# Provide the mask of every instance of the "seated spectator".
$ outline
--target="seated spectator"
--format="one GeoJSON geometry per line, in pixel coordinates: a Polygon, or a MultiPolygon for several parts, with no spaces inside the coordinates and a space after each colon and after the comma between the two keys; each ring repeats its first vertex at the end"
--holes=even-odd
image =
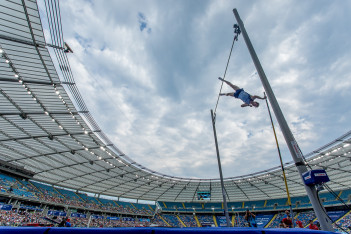
{"type": "Polygon", "coordinates": [[[283,216],[282,222],[284,226],[284,228],[292,228],[292,218],[290,217],[290,213],[287,209],[285,212],[284,218],[283,216]]]}
{"type": "Polygon", "coordinates": [[[317,225],[314,224],[312,219],[311,221],[310,219],[309,224],[309,229],[315,230],[319,230],[317,225]]]}
{"type": "Polygon", "coordinates": [[[70,219],[68,217],[65,224],[66,227],[71,227],[70,219]]]}
{"type": "Polygon", "coordinates": [[[304,228],[304,227],[301,221],[297,218],[296,221],[297,227],[300,228],[304,228]]]}
{"type": "Polygon", "coordinates": [[[68,218],[65,217],[61,219],[63,220],[59,223],[58,227],[65,227],[66,225],[66,223],[68,218]]]}
{"type": "Polygon", "coordinates": [[[285,228],[283,221],[282,220],[279,224],[279,228],[285,228]]]}

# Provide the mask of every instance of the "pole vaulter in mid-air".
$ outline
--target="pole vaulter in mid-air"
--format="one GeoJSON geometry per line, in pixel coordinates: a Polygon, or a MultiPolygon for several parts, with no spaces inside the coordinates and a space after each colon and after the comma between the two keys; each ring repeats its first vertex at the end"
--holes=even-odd
{"type": "Polygon", "coordinates": [[[262,99],[262,100],[266,99],[266,96],[262,97],[261,97],[257,95],[251,95],[244,91],[244,89],[237,86],[219,77],[218,79],[225,83],[235,90],[235,92],[227,93],[221,93],[218,95],[223,96],[232,96],[236,98],[240,99],[245,103],[240,106],[243,107],[250,106],[250,107],[254,106],[255,107],[259,107],[259,103],[253,100],[258,99],[262,99]]]}

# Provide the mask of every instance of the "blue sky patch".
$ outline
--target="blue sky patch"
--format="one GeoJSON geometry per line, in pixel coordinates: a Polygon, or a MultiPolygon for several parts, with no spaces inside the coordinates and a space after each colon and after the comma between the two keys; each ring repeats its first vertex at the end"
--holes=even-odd
{"type": "Polygon", "coordinates": [[[151,28],[149,27],[148,26],[147,20],[144,14],[140,12],[138,14],[138,19],[140,31],[143,31],[145,28],[147,33],[151,33],[151,28]]]}

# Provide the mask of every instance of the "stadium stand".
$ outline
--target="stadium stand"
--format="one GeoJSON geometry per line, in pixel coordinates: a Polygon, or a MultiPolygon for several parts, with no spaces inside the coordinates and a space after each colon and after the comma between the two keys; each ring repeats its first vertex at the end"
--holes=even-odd
{"type": "Polygon", "coordinates": [[[153,222],[156,226],[163,227],[171,227],[171,226],[161,215],[157,214],[154,217],[153,222]]]}
{"type": "Polygon", "coordinates": [[[71,191],[64,189],[60,189],[59,188],[55,189],[55,190],[66,199],[70,200],[81,201],[80,199],[77,195],[77,194],[71,191]]]}
{"type": "Polygon", "coordinates": [[[280,212],[282,213],[278,213],[278,214],[275,218],[268,226],[268,228],[278,228],[280,223],[284,216],[284,212],[280,212]]]}
{"type": "Polygon", "coordinates": [[[276,209],[277,207],[284,206],[287,204],[287,199],[285,198],[281,198],[279,199],[275,199],[267,200],[266,207],[268,207],[272,209],[276,209]]]}
{"type": "Polygon", "coordinates": [[[178,216],[180,219],[185,225],[185,227],[198,227],[196,220],[194,216],[195,215],[178,215],[178,216]]]}
{"type": "Polygon", "coordinates": [[[340,226],[346,230],[347,230],[351,231],[351,211],[347,211],[349,212],[346,212],[344,216],[339,219],[335,222],[334,227],[336,229],[337,229],[339,225],[340,226]]]}
{"type": "Polygon", "coordinates": [[[311,220],[315,220],[316,218],[315,214],[313,213],[315,212],[309,211],[305,211],[307,212],[302,212],[297,215],[297,217],[302,223],[302,224],[304,227],[308,225],[310,219],[311,220]]]}
{"type": "MultiPolygon", "coordinates": [[[[130,163],[123,154],[112,144],[100,130],[87,109],[75,85],[73,77],[67,75],[71,72],[66,55],[69,51],[62,37],[47,44],[40,19],[39,10],[36,1],[5,1],[7,12],[1,10],[1,62],[3,79],[2,126],[6,126],[2,135],[2,140],[7,143],[2,152],[2,163],[8,163],[5,171],[16,177],[0,173],[0,226],[23,226],[36,224],[47,226],[54,226],[67,219],[73,227],[123,227],[154,226],[171,227],[222,226],[228,225],[223,213],[223,205],[220,201],[221,194],[218,179],[210,181],[179,179],[159,175],[145,168],[140,169],[136,163],[130,163]],[[117,198],[121,194],[137,199],[147,198],[153,201],[159,200],[155,206],[100,198],[98,194],[108,191],[117,198]],[[200,188],[202,184],[214,190],[210,197],[214,200],[193,202],[195,187],[200,188]],[[67,174],[78,169],[83,176],[73,176],[62,178],[62,164],[67,174]],[[93,192],[93,196],[67,188],[82,183],[79,187],[93,192]],[[59,54],[61,59],[54,64],[47,47],[59,54]],[[68,94],[62,85],[64,79],[68,88],[75,91],[68,94]],[[63,77],[59,77],[54,65],[59,65],[63,77]],[[102,170],[94,168],[101,163],[105,165],[102,170]],[[123,173],[111,170],[124,167],[123,173]],[[156,192],[144,192],[154,186],[156,192]],[[176,186],[181,192],[172,192],[176,186]],[[27,64],[35,64],[34,70],[27,64]],[[116,177],[111,176],[110,172],[116,173],[116,177]],[[74,103],[81,107],[76,109],[74,103]],[[76,132],[84,130],[81,135],[76,132]],[[110,183],[102,183],[107,179],[110,183]]],[[[279,170],[272,168],[261,180],[258,174],[252,174],[246,179],[227,179],[226,184],[230,217],[233,226],[242,227],[247,226],[243,212],[247,209],[253,210],[262,225],[274,228],[278,227],[287,206],[287,198],[277,196],[270,186],[282,187],[279,170]],[[243,192],[237,193],[230,189],[234,186],[243,192]],[[237,195],[242,197],[237,202],[237,195]],[[257,183],[259,190],[255,189],[257,183]]],[[[350,143],[342,144],[349,134],[335,140],[340,144],[336,149],[332,144],[327,148],[333,151],[333,159],[323,157],[331,152],[313,156],[316,166],[325,165],[334,159],[333,172],[344,173],[350,160],[345,154],[350,152],[350,143]],[[336,155],[339,150],[344,157],[336,155]]],[[[336,229],[350,227],[350,210],[343,207],[329,193],[320,193],[321,201],[329,208],[328,213],[332,218],[336,229]]],[[[308,197],[304,195],[303,186],[293,182],[294,191],[301,196],[292,198],[293,207],[305,226],[311,220],[316,219],[308,197]]],[[[52,30],[62,30],[60,18],[55,4],[55,16],[47,18],[51,35],[57,38],[62,32],[52,30]]],[[[341,191],[337,191],[340,197],[350,204],[351,189],[341,191]]],[[[331,173],[336,185],[346,183],[338,173],[331,173]]],[[[289,177],[300,176],[290,164],[289,177]]],[[[46,1],[48,6],[56,1],[46,1]]],[[[320,151],[328,150],[323,147],[320,151]]]]}
{"type": "Polygon", "coordinates": [[[202,227],[212,227],[210,226],[214,227],[215,225],[212,215],[208,215],[200,214],[201,215],[197,215],[198,220],[202,227]]]}
{"type": "Polygon", "coordinates": [[[203,209],[202,204],[203,203],[186,202],[188,203],[182,203],[180,204],[184,204],[185,209],[194,209],[199,210],[203,209]]]}
{"type": "Polygon", "coordinates": [[[246,222],[244,218],[244,214],[241,214],[241,216],[238,212],[234,217],[234,225],[237,227],[245,227],[247,226],[246,222]]]}
{"type": "Polygon", "coordinates": [[[265,200],[261,200],[259,201],[250,201],[244,202],[244,208],[248,209],[253,210],[257,207],[264,207],[264,205],[266,201],[265,200]]]}
{"type": "MultiPolygon", "coordinates": [[[[204,206],[205,208],[210,210],[215,209],[215,210],[220,209],[222,209],[222,203],[205,203],[204,206]]],[[[230,207],[230,204],[228,204],[228,207],[230,207]]]]}
{"type": "Polygon", "coordinates": [[[243,207],[243,202],[228,202],[228,209],[234,210],[238,211],[237,210],[245,209],[243,207]]]}
{"type": "Polygon", "coordinates": [[[97,198],[99,202],[106,206],[115,207],[119,206],[114,202],[114,201],[102,198],[97,198]]]}
{"type": "Polygon", "coordinates": [[[180,221],[177,217],[176,215],[166,214],[162,214],[162,216],[166,221],[169,224],[173,227],[184,227],[180,221]]]}
{"type": "MultiPolygon", "coordinates": [[[[75,227],[116,227],[133,227],[138,226],[143,227],[150,226],[151,224],[165,227],[169,226],[174,227],[203,227],[226,226],[226,220],[223,214],[223,210],[222,203],[212,203],[208,201],[182,203],[180,202],[166,202],[158,201],[157,206],[161,208],[161,214],[154,214],[157,210],[155,205],[134,203],[112,200],[104,198],[93,197],[83,193],[77,193],[66,189],[53,187],[39,182],[33,181],[20,180],[4,174],[0,174],[0,186],[3,190],[0,194],[3,200],[8,195],[14,194],[19,197],[28,198],[39,205],[25,204],[29,201],[20,201],[18,205],[12,204],[10,210],[1,210],[1,217],[0,221],[2,226],[23,226],[37,221],[43,225],[57,225],[50,220],[59,221],[66,216],[70,218],[71,225],[75,227]],[[53,210],[49,206],[45,209],[41,208],[43,201],[52,202],[60,207],[61,204],[61,210],[53,210]],[[91,212],[73,213],[66,207],[83,207],[91,212]],[[111,213],[104,216],[94,213],[94,212],[103,210],[111,213]],[[134,216],[126,216],[120,217],[124,214],[130,214],[134,216]],[[120,215],[114,217],[113,212],[116,212],[120,215]]],[[[244,210],[249,209],[257,212],[257,221],[263,225],[269,223],[268,228],[278,228],[284,214],[283,212],[286,207],[286,198],[278,199],[236,202],[229,202],[227,206],[236,212],[230,214],[231,225],[238,227],[244,227],[247,225],[244,219],[244,210]]],[[[313,220],[317,223],[316,217],[312,209],[299,211],[298,209],[304,209],[310,205],[309,200],[307,196],[300,196],[291,198],[294,207],[296,217],[302,222],[303,226],[308,227],[309,220],[313,220]]],[[[334,222],[334,226],[337,231],[338,225],[345,229],[350,227],[351,219],[349,210],[327,211],[334,222]]],[[[320,197],[325,204],[330,202],[334,205],[340,204],[333,195],[321,192],[320,197]]],[[[338,191],[339,196],[349,200],[350,190],[338,191]]],[[[0,207],[6,207],[7,203],[0,203],[0,207]]]]}
{"type": "Polygon", "coordinates": [[[308,204],[309,202],[309,200],[307,196],[299,196],[297,197],[292,197],[291,199],[291,203],[293,207],[297,207],[301,204],[308,204]]]}
{"type": "MultiPolygon", "coordinates": [[[[12,209],[8,211],[1,210],[1,214],[10,216],[10,219],[3,218],[0,225],[7,226],[22,226],[32,222],[34,220],[49,225],[53,225],[43,219],[44,216],[53,218],[57,214],[61,213],[70,217],[71,224],[76,227],[85,227],[89,224],[90,227],[119,227],[148,226],[151,224],[162,226],[182,227],[213,226],[226,226],[226,221],[223,215],[223,210],[222,203],[216,202],[212,203],[208,201],[182,203],[180,202],[159,201],[157,204],[161,209],[162,214],[154,214],[157,210],[155,205],[143,204],[111,200],[104,198],[93,197],[83,193],[77,193],[66,189],[53,187],[39,182],[33,181],[20,180],[4,174],[0,174],[0,186],[2,189],[1,195],[8,195],[13,194],[19,197],[23,197],[29,198],[34,202],[39,202],[39,205],[32,205],[19,202],[20,206],[12,204],[12,209]],[[89,215],[85,212],[77,216],[71,216],[77,213],[64,212],[67,207],[77,207],[81,207],[92,212],[104,210],[111,213],[112,216],[101,217],[93,214],[89,222],[89,215]],[[42,201],[53,202],[59,206],[61,204],[61,210],[56,210],[44,209],[40,207],[42,201]],[[122,214],[130,214],[136,217],[127,217],[113,216],[113,211],[122,214]],[[143,215],[137,219],[136,215],[143,215]],[[46,216],[43,212],[47,212],[46,216]]],[[[273,228],[277,228],[284,214],[283,211],[287,208],[286,201],[286,197],[281,199],[261,200],[256,201],[228,202],[229,211],[234,211],[230,217],[232,225],[239,227],[245,227],[244,212],[247,209],[258,212],[257,218],[265,216],[265,223],[271,222],[268,227],[273,228]],[[272,220],[267,220],[267,216],[271,217],[272,220]]],[[[316,220],[316,216],[311,209],[298,211],[310,207],[308,196],[298,196],[291,199],[295,212],[296,217],[303,223],[303,226],[307,226],[310,220],[316,220]]],[[[327,211],[335,223],[335,229],[339,225],[344,228],[350,227],[350,213],[347,209],[342,211],[327,211]]],[[[320,197],[324,204],[328,204],[335,205],[340,204],[335,197],[327,193],[321,193],[320,197]]],[[[348,199],[351,193],[350,189],[337,192],[341,198],[348,199]]],[[[7,204],[2,203],[1,207],[7,204]]]]}
{"type": "Polygon", "coordinates": [[[350,202],[351,198],[351,189],[346,190],[342,191],[341,192],[340,198],[346,202],[350,202]]]}

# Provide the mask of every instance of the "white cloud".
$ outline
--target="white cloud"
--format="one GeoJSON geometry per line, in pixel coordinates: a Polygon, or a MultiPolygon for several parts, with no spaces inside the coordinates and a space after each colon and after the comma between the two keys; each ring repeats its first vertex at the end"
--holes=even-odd
{"type": "MultiPolygon", "coordinates": [[[[138,163],[162,173],[181,177],[218,178],[217,162],[210,113],[215,106],[221,83],[216,77],[223,75],[233,37],[233,25],[235,21],[232,11],[232,2],[226,1],[179,1],[76,1],[61,2],[64,37],[75,52],[69,58],[76,82],[90,110],[100,126],[116,146],[138,163]],[[141,11],[147,20],[147,27],[152,28],[151,34],[140,30],[138,15],[141,11]]],[[[347,13],[350,7],[347,3],[312,2],[276,1],[255,1],[249,3],[239,2],[237,7],[283,112],[301,148],[306,153],[342,135],[350,126],[347,121],[350,107],[348,103],[351,71],[349,66],[351,46],[349,42],[350,32],[345,28],[351,17],[347,13]]],[[[241,101],[227,97],[221,97],[218,104],[216,125],[224,173],[225,177],[250,173],[275,166],[279,163],[272,130],[264,100],[259,108],[240,108],[241,101]]],[[[261,95],[263,90],[259,77],[253,74],[255,69],[241,35],[235,45],[226,78],[251,93],[261,95]]],[[[285,162],[291,159],[277,123],[276,128],[285,162]]],[[[223,92],[231,91],[230,87],[223,85],[223,92]]]]}

